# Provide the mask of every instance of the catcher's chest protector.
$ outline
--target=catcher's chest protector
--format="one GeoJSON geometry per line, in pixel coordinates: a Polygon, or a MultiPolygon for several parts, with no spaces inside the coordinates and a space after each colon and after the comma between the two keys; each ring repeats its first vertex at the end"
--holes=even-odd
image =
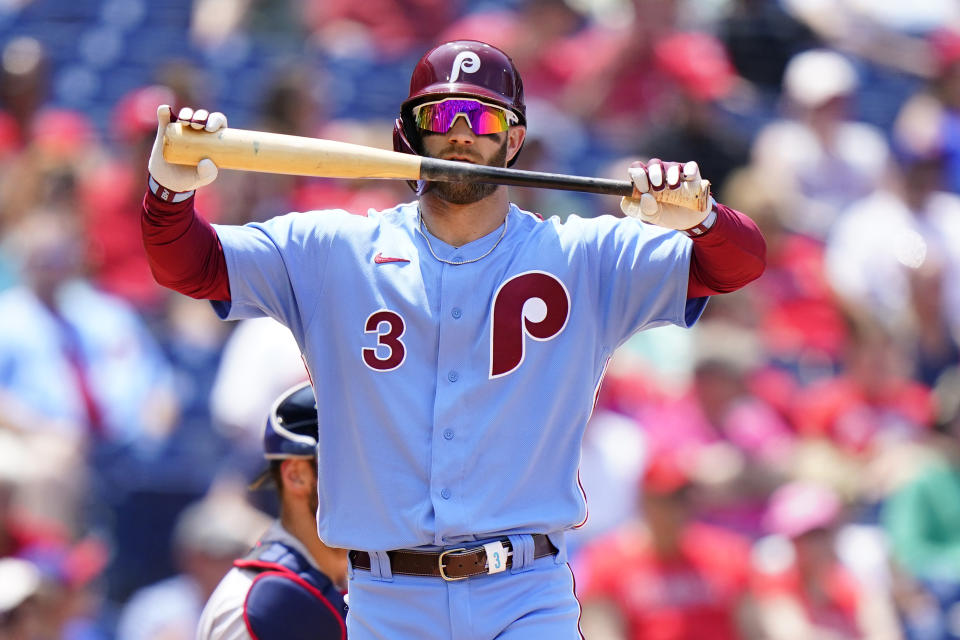
{"type": "Polygon", "coordinates": [[[342,595],[327,576],[315,568],[297,551],[278,542],[257,545],[248,555],[234,563],[236,567],[257,572],[246,597],[244,605],[244,619],[251,637],[257,640],[285,639],[290,640],[346,640],[345,618],[347,608],[342,595]]]}

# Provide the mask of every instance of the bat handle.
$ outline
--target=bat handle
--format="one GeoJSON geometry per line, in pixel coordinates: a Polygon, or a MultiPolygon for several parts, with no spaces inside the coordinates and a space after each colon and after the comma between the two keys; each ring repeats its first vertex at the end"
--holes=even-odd
{"type": "MultiPolygon", "coordinates": [[[[576,176],[521,170],[422,157],[420,161],[419,175],[421,179],[435,181],[474,182],[545,188],[630,197],[635,192],[631,181],[576,176]]],[[[701,179],[699,189],[692,191],[688,183],[677,189],[666,189],[650,192],[660,202],[676,205],[706,213],[710,205],[710,182],[701,179]]]]}
{"type": "Polygon", "coordinates": [[[676,189],[664,189],[660,191],[651,191],[651,193],[658,202],[662,204],[670,204],[698,211],[705,214],[709,209],[710,205],[710,182],[706,180],[701,180],[698,191],[692,191],[684,185],[676,189]]]}

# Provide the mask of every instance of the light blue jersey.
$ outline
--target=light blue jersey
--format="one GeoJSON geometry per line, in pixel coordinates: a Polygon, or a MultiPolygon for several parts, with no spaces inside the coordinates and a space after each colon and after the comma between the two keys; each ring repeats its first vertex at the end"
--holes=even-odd
{"type": "Polygon", "coordinates": [[[372,551],[450,544],[518,533],[554,533],[580,524],[586,517],[586,503],[577,479],[581,440],[606,363],[615,349],[635,331],[672,323],[689,327],[701,313],[707,299],[686,300],[692,242],[680,233],[612,217],[544,221],[511,205],[504,227],[457,249],[420,229],[416,202],[362,217],[332,210],[290,214],[261,224],[216,227],[227,261],[232,303],[213,303],[221,317],[235,319],[269,315],[289,327],[299,344],[315,386],[320,418],[318,534],[330,546],[372,551]]]}

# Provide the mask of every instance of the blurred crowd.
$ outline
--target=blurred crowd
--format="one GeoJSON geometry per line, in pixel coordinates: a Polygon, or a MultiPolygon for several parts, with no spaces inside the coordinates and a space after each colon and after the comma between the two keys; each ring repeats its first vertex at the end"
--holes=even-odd
{"type": "MultiPolygon", "coordinates": [[[[474,3],[463,0],[171,0],[129,4],[107,0],[5,0],[0,3],[0,640],[191,638],[202,604],[231,563],[266,527],[277,505],[243,489],[262,464],[259,437],[273,399],[307,376],[289,332],[270,320],[220,323],[207,305],[155,286],[140,242],[139,213],[159,103],[224,110],[232,125],[389,147],[391,127],[414,63],[431,45],[453,37],[481,39],[508,51],[521,71],[527,93],[529,134],[517,167],[624,179],[632,159],[698,160],[718,199],[756,219],[768,242],[767,273],[742,291],[713,299],[694,330],[657,329],[634,336],[612,358],[584,443],[581,476],[591,517],[568,538],[587,639],[960,639],[960,65],[960,6],[949,0],[503,0],[474,3]],[[144,5],[140,21],[185,38],[183,47],[130,48],[150,64],[115,100],[90,97],[41,33],[74,6],[99,10],[100,28],[136,23],[129,7],[144,5]]],[[[215,222],[244,223],[291,211],[340,207],[358,213],[414,198],[402,181],[341,181],[227,172],[197,195],[197,209],[215,222]]],[[[545,216],[621,214],[613,198],[513,187],[512,200],[545,216]]],[[[106,53],[103,36],[83,56],[123,78],[125,49],[106,53]]]]}

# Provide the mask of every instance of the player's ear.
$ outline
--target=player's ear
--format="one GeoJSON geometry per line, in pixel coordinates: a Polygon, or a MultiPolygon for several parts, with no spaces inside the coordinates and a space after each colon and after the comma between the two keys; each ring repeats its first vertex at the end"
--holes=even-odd
{"type": "Polygon", "coordinates": [[[508,136],[507,157],[508,162],[512,161],[519,151],[525,138],[526,128],[518,125],[509,128],[507,132],[508,136]]]}

